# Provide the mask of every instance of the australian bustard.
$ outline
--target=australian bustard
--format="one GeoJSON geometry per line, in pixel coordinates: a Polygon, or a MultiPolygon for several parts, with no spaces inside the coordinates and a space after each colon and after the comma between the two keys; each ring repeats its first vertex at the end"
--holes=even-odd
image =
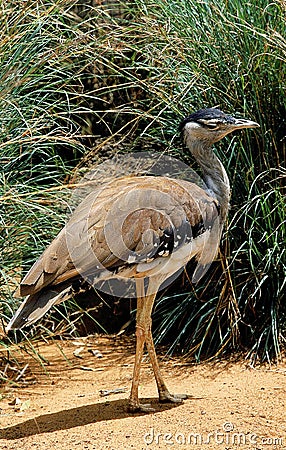
{"type": "Polygon", "coordinates": [[[150,406],[139,403],[138,392],[140,367],[145,343],[147,348],[157,384],[160,402],[180,402],[187,396],[170,394],[161,375],[155,351],[151,330],[151,314],[156,294],[161,284],[181,269],[193,256],[198,262],[192,278],[194,282],[199,281],[217,254],[224,222],[227,216],[230,193],[229,181],[224,167],[211,148],[213,144],[231,132],[239,129],[258,127],[256,122],[232,117],[215,108],[200,110],[192,114],[182,122],[181,127],[184,143],[201,167],[206,190],[191,182],[162,176],[124,177],[114,180],[98,192],[95,197],[89,196],[76,209],[65,227],[47,248],[22,281],[16,296],[27,296],[7,326],[7,331],[24,327],[33,323],[43,316],[48,309],[64,300],[73,294],[73,283],[78,281],[84,273],[91,274],[93,283],[111,279],[132,279],[136,285],[137,306],[136,325],[136,351],[133,378],[129,404],[129,411],[151,411],[150,406]],[[113,214],[108,214],[113,208],[113,214]]]}

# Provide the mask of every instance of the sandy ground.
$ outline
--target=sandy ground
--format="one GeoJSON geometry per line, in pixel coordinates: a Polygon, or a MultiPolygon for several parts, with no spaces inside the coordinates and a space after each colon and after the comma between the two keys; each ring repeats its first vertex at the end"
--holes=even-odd
{"type": "Polygon", "coordinates": [[[286,449],[286,427],[285,400],[286,362],[270,367],[265,365],[255,369],[250,368],[245,361],[206,363],[195,365],[178,358],[160,358],[163,374],[171,392],[189,394],[193,397],[179,405],[160,405],[157,401],[156,387],[147,357],[143,364],[140,391],[140,395],[156,409],[155,413],[130,415],[127,410],[127,402],[132,374],[134,347],[134,340],[121,337],[98,337],[66,342],[40,344],[38,349],[46,361],[44,365],[46,371],[28,354],[18,356],[28,368],[21,378],[23,387],[6,386],[1,390],[0,405],[0,449],[19,450],[48,449],[77,450],[174,449],[245,449],[249,450],[268,449],[286,449]],[[113,393],[103,397],[99,391],[126,388],[126,392],[113,393]]]}

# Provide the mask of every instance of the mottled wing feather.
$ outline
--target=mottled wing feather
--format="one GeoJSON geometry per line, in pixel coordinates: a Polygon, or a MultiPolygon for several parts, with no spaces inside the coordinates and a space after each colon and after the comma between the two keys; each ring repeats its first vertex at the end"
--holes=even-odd
{"type": "MultiPolygon", "coordinates": [[[[86,271],[100,272],[104,267],[112,269],[122,266],[132,277],[136,271],[125,266],[129,264],[136,264],[148,259],[159,257],[162,251],[170,252],[179,249],[179,244],[174,249],[175,240],[178,235],[182,238],[191,232],[191,237],[195,239],[197,235],[204,234],[207,228],[212,229],[219,220],[217,202],[199,187],[194,184],[179,180],[174,180],[164,177],[125,177],[103,187],[90,194],[78,207],[74,212],[66,226],[44,252],[22,281],[18,295],[34,294],[48,285],[54,285],[73,278],[86,271]],[[129,252],[136,252],[136,259],[128,261],[129,252]],[[188,223],[188,232],[181,229],[188,223]],[[103,265],[97,267],[96,261],[103,265]]],[[[219,240],[219,234],[216,225],[210,243],[198,257],[199,265],[208,264],[214,258],[217,251],[219,240]]]]}
{"type": "Polygon", "coordinates": [[[54,282],[55,278],[62,276],[65,272],[74,271],[74,267],[70,260],[65,237],[65,229],[63,229],[47,248],[22,280],[18,291],[15,293],[15,297],[20,297],[35,293],[42,289],[46,286],[54,282]]]}

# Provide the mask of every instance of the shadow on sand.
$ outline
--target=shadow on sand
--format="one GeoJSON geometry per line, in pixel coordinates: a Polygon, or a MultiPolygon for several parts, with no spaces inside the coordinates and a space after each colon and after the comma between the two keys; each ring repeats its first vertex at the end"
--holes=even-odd
{"type": "MultiPolygon", "coordinates": [[[[126,399],[119,399],[101,403],[82,406],[60,411],[53,413],[44,414],[27,420],[19,424],[7,427],[0,431],[0,439],[7,439],[11,440],[23,438],[44,433],[49,433],[72,428],[102,421],[121,419],[132,416],[132,414],[128,412],[126,399]]],[[[143,403],[150,403],[155,410],[155,413],[170,409],[179,405],[174,403],[164,404],[159,404],[157,399],[149,398],[147,399],[141,399],[143,403]]],[[[144,412],[139,412],[135,415],[144,415],[144,412]]]]}

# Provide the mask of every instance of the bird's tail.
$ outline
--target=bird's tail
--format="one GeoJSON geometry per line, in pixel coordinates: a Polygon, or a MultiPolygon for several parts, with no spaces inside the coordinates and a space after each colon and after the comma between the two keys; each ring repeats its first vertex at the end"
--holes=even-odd
{"type": "Polygon", "coordinates": [[[13,329],[19,329],[34,323],[44,315],[51,307],[64,301],[69,298],[72,294],[72,287],[69,285],[68,287],[64,286],[55,288],[43,290],[33,295],[29,295],[26,299],[21,305],[6,327],[6,332],[7,332],[13,329]]]}

